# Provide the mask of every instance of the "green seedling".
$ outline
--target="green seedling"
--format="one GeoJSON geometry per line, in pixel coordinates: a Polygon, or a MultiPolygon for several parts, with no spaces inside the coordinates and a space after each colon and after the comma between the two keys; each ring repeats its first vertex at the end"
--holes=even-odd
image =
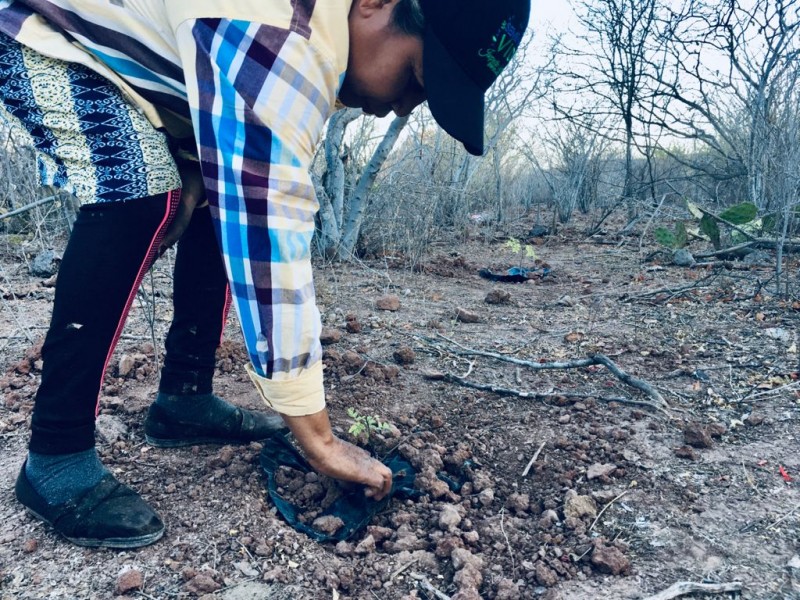
{"type": "Polygon", "coordinates": [[[347,411],[348,416],[354,420],[347,432],[355,439],[363,439],[365,443],[368,443],[371,434],[390,430],[388,422],[380,420],[379,416],[361,415],[355,408],[349,407],[347,411]]]}
{"type": "Polygon", "coordinates": [[[533,264],[536,259],[536,253],[533,245],[528,244],[524,244],[516,238],[512,237],[506,241],[505,246],[507,248],[519,256],[519,263],[517,267],[524,268],[525,259],[529,259],[533,264]]]}

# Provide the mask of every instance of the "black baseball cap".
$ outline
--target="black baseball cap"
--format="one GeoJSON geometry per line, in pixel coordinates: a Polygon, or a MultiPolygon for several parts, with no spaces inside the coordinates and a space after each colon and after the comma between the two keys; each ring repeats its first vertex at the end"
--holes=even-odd
{"type": "Polygon", "coordinates": [[[530,12],[530,0],[419,0],[425,19],[425,31],[423,37],[423,69],[426,93],[430,110],[437,123],[450,135],[464,144],[467,151],[474,155],[482,155],[484,150],[484,94],[510,61],[520,43],[528,23],[530,12]]]}

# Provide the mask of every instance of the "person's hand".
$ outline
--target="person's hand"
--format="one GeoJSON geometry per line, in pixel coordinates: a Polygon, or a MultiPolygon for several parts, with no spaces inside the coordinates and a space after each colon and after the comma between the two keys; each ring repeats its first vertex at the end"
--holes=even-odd
{"type": "Polygon", "coordinates": [[[322,474],[343,481],[358,483],[366,486],[365,495],[377,501],[383,499],[391,491],[392,483],[392,471],[382,463],[372,457],[364,450],[338,438],[334,437],[328,452],[317,458],[309,457],[309,462],[313,468],[322,474]]]}
{"type": "Polygon", "coordinates": [[[338,480],[360,484],[366,486],[365,495],[376,500],[382,500],[392,489],[392,473],[390,469],[370,456],[366,451],[342,440],[333,435],[328,417],[327,409],[314,414],[305,416],[294,416],[282,415],[284,420],[303,449],[311,466],[320,473],[338,480]]]}
{"type": "Polygon", "coordinates": [[[159,247],[159,256],[161,256],[179,240],[188,226],[195,208],[207,204],[205,197],[205,190],[202,177],[199,168],[193,166],[180,168],[180,173],[182,181],[182,186],[180,202],[176,214],[167,231],[159,247]]]}

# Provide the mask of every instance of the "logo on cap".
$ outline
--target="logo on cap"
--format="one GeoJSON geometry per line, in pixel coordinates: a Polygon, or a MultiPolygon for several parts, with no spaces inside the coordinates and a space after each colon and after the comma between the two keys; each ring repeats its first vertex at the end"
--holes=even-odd
{"type": "Polygon", "coordinates": [[[524,29],[519,29],[512,23],[510,19],[506,19],[502,23],[497,31],[492,38],[491,44],[488,48],[479,50],[478,55],[486,59],[487,66],[497,77],[499,75],[514,55],[521,40],[524,29]]]}

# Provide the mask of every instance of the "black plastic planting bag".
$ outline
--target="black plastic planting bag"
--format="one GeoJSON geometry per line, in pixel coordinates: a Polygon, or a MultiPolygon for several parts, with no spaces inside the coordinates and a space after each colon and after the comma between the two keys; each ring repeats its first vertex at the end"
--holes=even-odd
{"type": "Polygon", "coordinates": [[[292,527],[307,534],[316,541],[340,541],[349,539],[363,529],[375,515],[385,509],[394,496],[403,499],[421,497],[421,493],[413,488],[416,471],[404,458],[395,452],[390,454],[383,463],[393,471],[393,484],[390,493],[383,499],[378,501],[365,497],[361,486],[351,491],[342,490],[342,495],[318,517],[335,516],[343,520],[344,526],[332,534],[319,531],[307,524],[300,522],[298,518],[302,510],[279,494],[275,480],[275,475],[280,466],[289,467],[303,473],[313,472],[313,469],[287,438],[277,435],[266,441],[260,456],[260,463],[267,476],[269,496],[281,514],[292,527]]]}

